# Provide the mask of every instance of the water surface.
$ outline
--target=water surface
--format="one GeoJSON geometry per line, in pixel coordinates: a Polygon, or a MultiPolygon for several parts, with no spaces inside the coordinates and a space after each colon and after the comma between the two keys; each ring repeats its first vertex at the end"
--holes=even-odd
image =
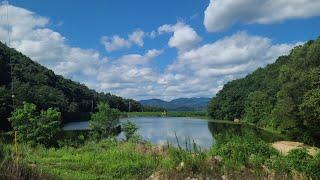
{"type": "MultiPolygon", "coordinates": [[[[214,142],[214,139],[208,127],[208,122],[205,120],[193,118],[183,117],[132,117],[128,118],[124,118],[120,120],[121,123],[128,121],[134,122],[138,127],[138,132],[142,139],[146,140],[154,144],[163,145],[169,143],[177,146],[178,142],[181,147],[185,148],[186,141],[193,143],[193,142],[198,146],[204,149],[209,149],[214,142]]],[[[89,129],[89,124],[87,120],[83,122],[75,122],[67,123],[63,128],[64,131],[87,130],[89,129]]],[[[123,139],[124,135],[121,133],[117,138],[123,139]]]]}
{"type": "Polygon", "coordinates": [[[131,117],[120,120],[123,122],[130,120],[129,121],[136,123],[139,128],[138,132],[140,136],[144,139],[149,141],[155,144],[166,144],[168,143],[176,145],[179,143],[184,149],[186,141],[193,143],[193,140],[196,144],[196,145],[206,149],[210,148],[213,143],[214,143],[214,139],[208,127],[208,123],[206,120],[193,118],[183,117],[131,117]]]}
{"type": "MultiPolygon", "coordinates": [[[[124,118],[119,121],[122,123],[128,121],[134,122],[138,127],[138,132],[142,139],[146,140],[154,144],[164,145],[168,143],[172,144],[176,146],[179,144],[182,148],[186,147],[186,142],[191,142],[191,144],[195,143],[199,147],[202,149],[208,149],[219,140],[217,137],[218,134],[236,135],[241,136],[244,134],[249,132],[262,139],[268,142],[272,142],[281,139],[275,135],[250,126],[244,125],[214,122],[203,119],[192,118],[186,117],[131,117],[129,118],[124,118]]],[[[89,129],[89,125],[88,121],[84,122],[74,122],[66,124],[63,129],[66,131],[72,131],[87,130],[89,129]]],[[[120,139],[124,139],[124,135],[122,133],[117,137],[120,139]]]]}

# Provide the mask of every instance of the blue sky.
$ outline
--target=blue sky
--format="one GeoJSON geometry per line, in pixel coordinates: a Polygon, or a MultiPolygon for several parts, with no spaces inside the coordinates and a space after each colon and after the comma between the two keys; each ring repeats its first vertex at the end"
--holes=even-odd
{"type": "Polygon", "coordinates": [[[55,0],[29,1],[11,0],[8,7],[4,1],[0,7],[1,20],[0,25],[0,41],[7,41],[7,30],[11,35],[12,41],[10,45],[45,66],[64,76],[85,84],[98,91],[110,92],[127,98],[142,99],[152,98],[171,99],[182,97],[212,97],[230,80],[242,77],[256,69],[274,61],[278,56],[289,53],[293,47],[308,40],[317,38],[320,34],[320,2],[312,0],[282,1],[264,0],[260,1],[250,0],[235,1],[231,0],[220,1],[208,0],[169,0],[157,1],[143,0],[137,1],[119,0],[97,1],[69,1],[55,0]],[[7,9],[9,13],[9,20],[5,21],[7,9]]]}

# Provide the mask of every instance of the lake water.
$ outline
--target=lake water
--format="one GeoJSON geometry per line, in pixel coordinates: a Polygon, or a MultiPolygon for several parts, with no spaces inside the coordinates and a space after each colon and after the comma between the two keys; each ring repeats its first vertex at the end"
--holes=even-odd
{"type": "Polygon", "coordinates": [[[82,122],[73,122],[65,124],[65,126],[63,128],[64,131],[81,130],[88,130],[89,128],[89,123],[88,121],[84,121],[82,122]]]}
{"type": "MultiPolygon", "coordinates": [[[[121,119],[120,122],[130,121],[135,123],[139,127],[138,132],[141,137],[146,140],[154,144],[159,144],[163,145],[168,143],[172,144],[177,145],[177,141],[176,136],[178,137],[179,144],[184,147],[186,140],[192,142],[196,143],[196,145],[206,149],[211,147],[214,142],[213,136],[212,135],[208,128],[208,122],[205,120],[193,118],[183,117],[131,117],[121,119]]],[[[85,130],[89,129],[89,124],[86,120],[85,122],[75,122],[69,123],[64,126],[63,130],[67,131],[78,130],[85,130]]],[[[122,132],[118,137],[120,139],[124,138],[122,132]]]]}
{"type": "Polygon", "coordinates": [[[161,145],[169,143],[177,145],[177,140],[176,135],[178,138],[179,144],[183,147],[185,147],[185,142],[187,141],[193,143],[193,141],[199,146],[202,148],[210,148],[214,141],[213,137],[208,128],[208,122],[205,120],[193,118],[183,117],[131,117],[120,120],[123,122],[128,120],[133,122],[137,124],[139,128],[138,132],[140,136],[144,139],[149,141],[155,144],[161,144],[161,145]]]}
{"type": "MultiPolygon", "coordinates": [[[[244,131],[249,129],[258,136],[267,141],[270,140],[272,141],[277,138],[273,135],[269,133],[250,127],[232,124],[219,123],[215,122],[208,122],[207,120],[194,118],[184,117],[132,117],[120,119],[120,122],[131,121],[137,124],[139,128],[138,133],[143,139],[148,141],[154,144],[159,144],[163,145],[169,143],[177,146],[179,141],[180,146],[184,148],[186,141],[193,143],[193,142],[202,149],[209,149],[215,142],[214,136],[219,133],[224,132],[231,134],[236,134],[241,135],[244,131]]],[[[63,129],[66,131],[79,130],[85,130],[89,128],[89,122],[73,122],[65,125],[63,129]]],[[[121,134],[117,137],[120,139],[124,138],[123,134],[121,134]]]]}

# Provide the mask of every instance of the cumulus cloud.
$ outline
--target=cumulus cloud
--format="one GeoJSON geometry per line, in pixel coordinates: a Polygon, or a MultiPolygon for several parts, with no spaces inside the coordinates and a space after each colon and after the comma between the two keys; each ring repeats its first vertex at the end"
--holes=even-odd
{"type": "Polygon", "coordinates": [[[280,22],[291,19],[307,18],[320,15],[320,1],[316,0],[258,0],[211,0],[209,5],[205,11],[204,25],[208,31],[213,32],[219,31],[225,29],[230,26],[236,23],[240,23],[251,24],[255,23],[260,24],[270,24],[280,22]]]}
{"type": "Polygon", "coordinates": [[[201,39],[193,28],[188,25],[181,22],[176,23],[178,24],[173,25],[167,24],[163,25],[158,28],[158,32],[159,34],[168,33],[173,33],[173,34],[168,43],[169,47],[174,47],[182,51],[188,50],[196,46],[201,40],[201,39]]]}
{"type": "MultiPolygon", "coordinates": [[[[151,82],[155,82],[157,75],[150,66],[150,61],[161,54],[163,50],[150,49],[144,54],[130,54],[124,55],[118,58],[102,57],[99,52],[95,50],[69,46],[66,42],[66,38],[59,33],[53,30],[48,28],[49,19],[41,17],[34,13],[25,9],[9,5],[0,5],[0,40],[5,43],[8,39],[8,29],[11,36],[11,41],[10,46],[14,48],[43,65],[55,71],[55,73],[68,77],[86,84],[90,87],[102,91],[115,93],[127,97],[138,97],[144,95],[146,90],[152,92],[151,82]],[[6,22],[6,16],[7,8],[9,13],[9,18],[6,22]]],[[[128,38],[130,42],[143,45],[142,39],[143,35],[143,31],[134,31],[128,38]]]]}
{"type": "MultiPolygon", "coordinates": [[[[173,63],[169,65],[164,71],[160,70],[153,66],[153,61],[163,53],[163,50],[153,49],[147,50],[143,53],[129,54],[125,54],[119,57],[102,57],[98,51],[91,49],[85,49],[68,45],[64,36],[48,27],[49,19],[41,17],[34,13],[25,9],[13,6],[7,6],[10,14],[9,23],[2,21],[6,15],[6,10],[3,4],[0,7],[0,40],[5,42],[8,38],[7,33],[9,29],[11,36],[11,46],[41,64],[53,70],[57,73],[81,82],[99,91],[110,92],[125,97],[138,99],[155,98],[171,99],[181,97],[189,97],[212,96],[223,87],[223,84],[230,80],[241,77],[251,72],[257,68],[273,62],[280,55],[287,54],[295,44],[274,44],[271,39],[264,37],[250,35],[243,31],[207,44],[199,44],[201,39],[197,34],[189,25],[179,22],[174,25],[164,25],[160,27],[157,32],[152,33],[154,36],[165,33],[173,33],[168,43],[170,47],[177,48],[179,53],[173,63]]],[[[144,44],[140,40],[143,34],[138,32],[129,35],[127,40],[136,44],[144,44]]]]}
{"type": "Polygon", "coordinates": [[[113,51],[124,48],[128,48],[135,44],[141,47],[142,47],[144,43],[143,39],[146,35],[147,34],[143,31],[141,30],[137,30],[128,35],[128,38],[126,39],[121,37],[117,35],[111,36],[113,37],[104,36],[101,38],[101,42],[105,47],[106,51],[110,52],[113,51]]]}
{"type": "Polygon", "coordinates": [[[233,35],[216,41],[212,43],[205,44],[199,47],[180,53],[174,63],[168,67],[166,74],[161,77],[157,82],[166,87],[164,91],[167,96],[174,96],[174,94],[182,94],[189,97],[200,96],[212,96],[223,87],[223,84],[230,80],[237,78],[242,77],[258,68],[275,61],[278,56],[286,54],[297,44],[273,44],[271,39],[263,37],[250,35],[245,32],[239,32],[233,35]]]}
{"type": "MultiPolygon", "coordinates": [[[[38,16],[37,14],[28,10],[10,5],[4,4],[0,6],[0,17],[5,20],[8,12],[8,20],[0,21],[0,32],[5,32],[9,31],[11,41],[10,46],[27,55],[32,59],[62,75],[71,76],[75,73],[80,74],[88,74],[90,68],[94,68],[97,67],[105,61],[105,58],[101,57],[97,51],[88,49],[83,49],[76,47],[72,47],[66,44],[66,38],[59,33],[51,29],[47,28],[49,22],[48,18],[38,16]],[[82,68],[87,67],[89,68],[82,68]]],[[[0,33],[0,40],[4,42],[8,42],[8,33],[0,33]]]]}
{"type": "Polygon", "coordinates": [[[122,64],[139,65],[144,65],[148,63],[149,61],[158,56],[163,52],[162,50],[152,49],[153,50],[148,50],[146,54],[142,55],[138,54],[131,54],[125,55],[121,57],[117,60],[117,62],[122,64]]]}
{"type": "Polygon", "coordinates": [[[102,66],[95,72],[97,72],[96,76],[98,81],[97,89],[104,91],[110,91],[124,97],[132,97],[136,98],[141,99],[152,96],[157,92],[153,92],[157,86],[156,82],[159,75],[151,66],[151,60],[158,56],[162,53],[162,50],[157,50],[153,49],[148,51],[142,55],[138,54],[134,54],[124,55],[114,60],[106,66],[102,66]]]}

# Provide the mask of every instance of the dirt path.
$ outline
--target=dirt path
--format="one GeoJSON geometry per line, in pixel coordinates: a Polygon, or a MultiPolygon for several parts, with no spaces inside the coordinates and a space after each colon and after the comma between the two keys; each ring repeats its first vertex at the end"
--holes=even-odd
{"type": "Polygon", "coordinates": [[[312,147],[299,142],[287,141],[279,141],[272,144],[272,147],[279,151],[281,154],[286,155],[287,155],[290,150],[301,148],[306,148],[308,151],[310,155],[314,156],[319,152],[319,148],[315,147],[312,147]]]}

